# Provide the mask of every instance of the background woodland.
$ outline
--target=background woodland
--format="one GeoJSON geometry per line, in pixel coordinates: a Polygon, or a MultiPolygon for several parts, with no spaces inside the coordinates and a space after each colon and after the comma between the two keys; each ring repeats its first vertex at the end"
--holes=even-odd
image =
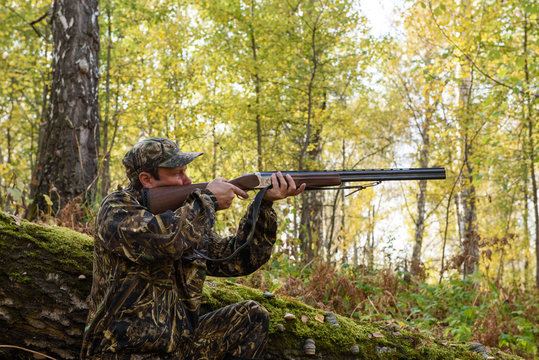
{"type": "MultiPolygon", "coordinates": [[[[357,0],[191,0],[183,2],[164,0],[80,0],[77,7],[65,0],[3,0],[0,11],[0,210],[46,223],[63,225],[92,234],[93,217],[101,199],[116,187],[127,185],[121,158],[139,139],[159,135],[176,140],[183,151],[202,151],[206,154],[190,165],[189,173],[194,182],[204,182],[220,176],[231,178],[253,171],[422,167],[445,166],[447,181],[416,181],[379,185],[349,196],[347,191],[312,192],[276,205],[280,220],[280,236],[273,259],[264,269],[241,282],[289,295],[353,318],[393,321],[418,327],[424,331],[465,341],[479,341],[531,359],[539,355],[539,308],[537,302],[539,283],[539,203],[535,163],[539,162],[537,117],[538,107],[539,4],[532,0],[403,1],[399,7],[399,32],[382,37],[372,35],[357,0]]],[[[238,200],[232,210],[220,214],[218,226],[223,233],[232,231],[247,204],[238,200]]]]}

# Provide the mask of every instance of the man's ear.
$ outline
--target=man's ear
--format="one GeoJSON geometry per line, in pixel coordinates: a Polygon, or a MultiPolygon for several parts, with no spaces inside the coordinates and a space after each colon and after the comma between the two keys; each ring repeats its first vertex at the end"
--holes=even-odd
{"type": "Polygon", "coordinates": [[[142,171],[144,172],[139,173],[139,180],[142,185],[143,188],[153,188],[155,179],[150,173],[146,172],[142,171]]]}

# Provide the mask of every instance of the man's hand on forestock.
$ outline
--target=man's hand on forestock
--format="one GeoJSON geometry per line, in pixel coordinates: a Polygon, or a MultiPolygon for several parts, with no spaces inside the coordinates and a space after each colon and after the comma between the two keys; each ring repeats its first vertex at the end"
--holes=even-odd
{"type": "Polygon", "coordinates": [[[226,179],[221,177],[222,178],[217,178],[212,181],[207,185],[207,189],[213,193],[217,199],[218,206],[218,210],[226,209],[230,207],[235,196],[238,195],[246,199],[250,196],[247,193],[236,186],[230,183],[228,183],[226,179]]]}
{"type": "Polygon", "coordinates": [[[295,196],[299,194],[305,190],[306,184],[301,184],[299,188],[296,187],[296,183],[290,175],[283,176],[281,172],[277,172],[276,174],[272,174],[271,178],[272,186],[271,188],[267,190],[264,196],[264,200],[270,201],[274,201],[284,199],[291,196],[295,196]]]}

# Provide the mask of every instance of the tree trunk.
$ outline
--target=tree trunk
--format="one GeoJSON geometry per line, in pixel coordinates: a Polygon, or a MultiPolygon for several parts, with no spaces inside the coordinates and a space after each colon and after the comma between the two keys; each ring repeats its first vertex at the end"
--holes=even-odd
{"type": "Polygon", "coordinates": [[[322,223],[323,219],[322,212],[322,196],[321,192],[312,191],[302,194],[302,202],[300,222],[300,232],[299,236],[300,242],[300,247],[303,254],[303,263],[307,264],[313,260],[317,254],[321,244],[322,236],[322,223]]]}
{"type": "MultiPolygon", "coordinates": [[[[344,190],[336,190],[333,199],[333,204],[331,208],[330,224],[326,233],[325,243],[326,249],[326,261],[329,263],[335,263],[336,259],[331,249],[335,248],[335,254],[344,240],[343,236],[345,229],[346,220],[345,216],[346,212],[345,195],[344,190]],[[334,239],[336,238],[336,244],[334,244],[334,239]],[[336,224],[339,220],[340,224],[336,224]],[[338,215],[339,211],[340,209],[340,215],[338,215]]],[[[341,147],[342,162],[340,166],[341,169],[347,169],[346,146],[346,142],[343,138],[341,147]]],[[[342,253],[342,264],[346,264],[348,261],[348,251],[344,250],[342,253]]]]}
{"type": "MultiPolygon", "coordinates": [[[[343,191],[337,190],[333,195],[333,199],[331,207],[331,213],[329,217],[329,225],[327,228],[324,245],[326,250],[326,262],[331,263],[336,259],[333,258],[334,238],[340,239],[340,234],[344,227],[340,227],[336,232],[337,212],[339,199],[341,198],[343,191]]],[[[343,257],[346,257],[346,250],[343,255],[343,257]]]]}
{"type": "MultiPolygon", "coordinates": [[[[24,221],[17,224],[18,220],[0,213],[0,280],[3,284],[0,288],[0,344],[21,346],[45,353],[60,359],[78,359],[88,308],[85,300],[90,291],[92,274],[92,253],[93,243],[91,238],[70,230],[62,228],[40,226],[24,221]]],[[[0,351],[0,358],[14,358],[21,352],[7,351],[0,351]]]]}
{"type": "Polygon", "coordinates": [[[374,250],[375,246],[374,233],[376,211],[373,205],[369,210],[368,223],[368,227],[366,243],[365,248],[366,258],[366,265],[370,270],[374,269],[374,250]]]}
{"type": "MultiPolygon", "coordinates": [[[[412,255],[411,270],[411,274],[415,276],[421,276],[422,272],[422,264],[421,260],[422,246],[425,227],[425,217],[426,213],[425,209],[426,205],[425,204],[427,185],[427,180],[419,180],[419,192],[417,198],[417,218],[415,222],[415,234],[413,251],[412,255]]],[[[422,165],[421,165],[421,167],[427,167],[422,165]]]]}
{"type": "Polygon", "coordinates": [[[467,155],[464,160],[467,165],[463,173],[462,188],[458,197],[460,213],[459,217],[462,224],[461,228],[461,244],[463,259],[463,264],[462,273],[464,278],[468,277],[476,272],[478,267],[479,253],[479,236],[477,232],[476,216],[476,210],[475,201],[476,203],[475,187],[473,184],[473,179],[472,170],[469,157],[467,155]]]}
{"type": "Polygon", "coordinates": [[[479,235],[477,231],[476,196],[473,180],[472,156],[473,152],[470,131],[473,120],[470,108],[473,83],[472,73],[470,65],[466,64],[467,69],[463,70],[464,75],[461,81],[458,94],[459,108],[457,115],[457,122],[461,129],[460,133],[461,141],[460,148],[463,167],[461,182],[461,189],[458,194],[457,198],[459,211],[458,216],[463,261],[462,274],[464,278],[468,277],[476,272],[478,268],[479,254],[479,235]]]}
{"type": "Polygon", "coordinates": [[[31,196],[34,200],[33,207],[27,214],[30,218],[38,215],[38,211],[48,209],[55,213],[76,196],[93,197],[97,173],[97,148],[99,125],[98,92],[98,55],[99,51],[98,0],[65,1],[55,0],[52,4],[52,27],[53,37],[51,97],[46,121],[41,128],[35,176],[32,181],[31,196]],[[52,207],[47,204],[52,199],[52,207]],[[47,195],[50,200],[46,199],[43,195],[47,195]]]}
{"type": "Polygon", "coordinates": [[[101,151],[102,162],[101,183],[100,193],[101,197],[105,197],[109,192],[111,183],[110,176],[110,160],[109,139],[110,105],[111,101],[110,90],[110,77],[112,38],[112,30],[110,10],[110,5],[106,7],[107,23],[107,48],[106,67],[105,90],[105,114],[102,127],[103,137],[103,145],[101,151]]]}
{"type": "MultiPolygon", "coordinates": [[[[411,274],[415,276],[421,276],[423,272],[421,262],[422,246],[425,228],[426,214],[426,204],[427,180],[419,180],[419,192],[417,196],[417,217],[415,223],[415,238],[412,257],[411,268],[411,274]]],[[[424,168],[428,167],[429,159],[430,138],[429,133],[432,114],[433,110],[429,108],[422,125],[421,132],[422,143],[420,152],[419,165],[424,168]]]]}

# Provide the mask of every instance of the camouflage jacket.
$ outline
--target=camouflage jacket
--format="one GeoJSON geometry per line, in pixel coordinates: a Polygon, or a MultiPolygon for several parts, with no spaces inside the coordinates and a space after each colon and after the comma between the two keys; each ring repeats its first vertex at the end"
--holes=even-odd
{"type": "Polygon", "coordinates": [[[276,236],[276,215],[270,203],[263,201],[259,213],[253,242],[232,259],[223,263],[206,261],[195,253],[195,249],[211,258],[224,258],[245,242],[251,227],[252,203],[242,219],[235,236],[224,238],[217,236],[213,230],[215,215],[216,198],[208,190],[195,190],[179,209],[158,215],[151,214],[141,203],[140,192],[128,188],[108,195],[101,204],[97,217],[97,232],[94,249],[93,282],[89,304],[89,313],[84,335],[81,358],[130,358],[129,354],[148,354],[167,355],[180,354],[183,347],[190,343],[193,331],[197,325],[203,284],[206,275],[227,277],[246,275],[256,270],[269,259],[276,236]]]}

